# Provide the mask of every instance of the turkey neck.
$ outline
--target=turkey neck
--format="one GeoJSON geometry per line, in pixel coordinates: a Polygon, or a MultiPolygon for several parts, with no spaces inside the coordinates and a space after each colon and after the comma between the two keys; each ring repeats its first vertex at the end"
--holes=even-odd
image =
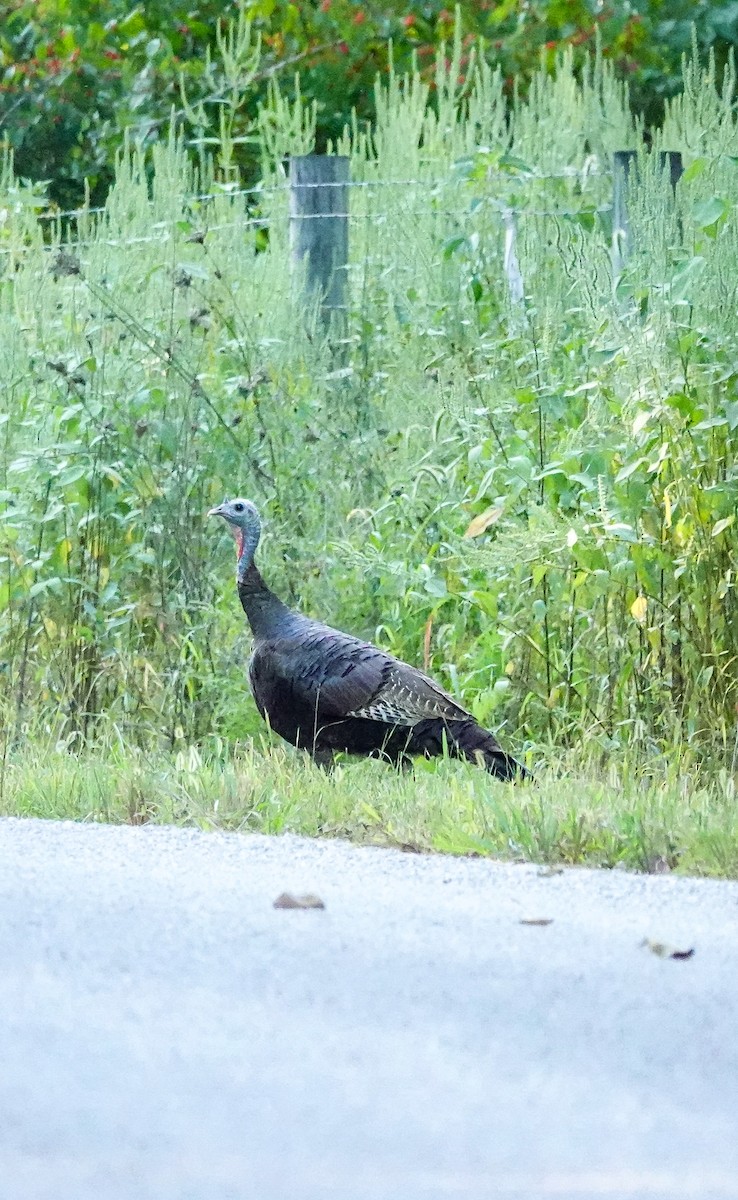
{"type": "Polygon", "coordinates": [[[285,626],[293,616],[291,612],[267,586],[252,559],[245,563],[239,561],[237,584],[239,597],[255,638],[259,640],[268,639],[284,632],[285,626]]]}

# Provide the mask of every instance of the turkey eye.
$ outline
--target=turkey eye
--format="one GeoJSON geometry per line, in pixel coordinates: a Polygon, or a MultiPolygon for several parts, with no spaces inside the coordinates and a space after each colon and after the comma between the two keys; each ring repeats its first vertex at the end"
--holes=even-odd
{"type": "Polygon", "coordinates": [[[244,510],[244,506],[243,504],[239,502],[234,505],[234,510],[239,513],[242,513],[244,510]]]}

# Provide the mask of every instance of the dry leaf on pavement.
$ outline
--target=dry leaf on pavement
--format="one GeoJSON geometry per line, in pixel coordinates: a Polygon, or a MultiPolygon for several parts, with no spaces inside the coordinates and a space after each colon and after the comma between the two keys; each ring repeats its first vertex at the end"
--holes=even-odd
{"type": "Polygon", "coordinates": [[[274,909],[324,909],[326,904],[316,895],[312,894],[308,894],[296,896],[286,892],[282,892],[273,903],[274,909]]]}
{"type": "Polygon", "coordinates": [[[680,949],[661,942],[652,940],[648,938],[644,938],[641,945],[651,950],[652,953],[662,958],[668,958],[678,960],[686,960],[690,958],[694,955],[695,951],[694,946],[687,949],[680,949]]]}

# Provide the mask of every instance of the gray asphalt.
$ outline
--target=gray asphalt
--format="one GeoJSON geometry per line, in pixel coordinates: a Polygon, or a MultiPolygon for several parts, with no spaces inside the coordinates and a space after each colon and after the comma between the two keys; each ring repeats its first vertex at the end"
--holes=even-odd
{"type": "Polygon", "coordinates": [[[413,855],[326,841],[7,820],[0,825],[0,1199],[11,1200],[430,1200],[443,1197],[738,1197],[738,884],[578,870],[541,879],[536,867],[413,855]],[[326,911],[277,911],[271,903],[283,890],[320,894],[326,911]],[[696,950],[689,961],[662,960],[640,945],[645,936],[696,950]],[[554,918],[547,927],[520,925],[521,918],[554,918]]]}

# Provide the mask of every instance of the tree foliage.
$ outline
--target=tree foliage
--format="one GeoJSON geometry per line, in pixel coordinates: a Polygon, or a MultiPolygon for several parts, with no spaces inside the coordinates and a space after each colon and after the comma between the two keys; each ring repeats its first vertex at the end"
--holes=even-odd
{"type": "MultiPolygon", "coordinates": [[[[436,50],[453,39],[457,12],[464,45],[458,84],[465,85],[465,68],[478,45],[490,64],[501,68],[508,93],[525,92],[542,58],[551,69],[558,49],[571,46],[580,65],[590,58],[598,42],[621,78],[628,79],[636,107],[651,122],[660,118],[664,100],[681,87],[681,56],[689,50],[694,28],[700,54],[714,53],[720,69],[738,39],[738,3],[734,0],[541,0],[462,3],[456,10],[438,0],[366,3],[362,0],[322,0],[307,4],[269,0],[216,3],[212,0],[161,0],[132,7],[121,0],[93,3],[76,0],[18,0],[5,6],[0,31],[0,133],[14,151],[19,175],[49,182],[49,195],[64,208],[81,202],[86,179],[96,201],[107,194],[124,130],[141,146],[158,141],[168,127],[171,111],[186,126],[181,80],[192,97],[217,103],[206,58],[215,51],[218,32],[241,10],[261,37],[261,66],[247,93],[244,128],[277,73],[288,96],[298,68],[303,96],[317,103],[317,147],[338,136],[354,110],[360,121],[370,121],[374,110],[374,78],[389,71],[390,60],[401,74],[415,63],[432,88],[436,50]]],[[[253,174],[256,164],[248,140],[239,151],[240,168],[253,174]]]]}

